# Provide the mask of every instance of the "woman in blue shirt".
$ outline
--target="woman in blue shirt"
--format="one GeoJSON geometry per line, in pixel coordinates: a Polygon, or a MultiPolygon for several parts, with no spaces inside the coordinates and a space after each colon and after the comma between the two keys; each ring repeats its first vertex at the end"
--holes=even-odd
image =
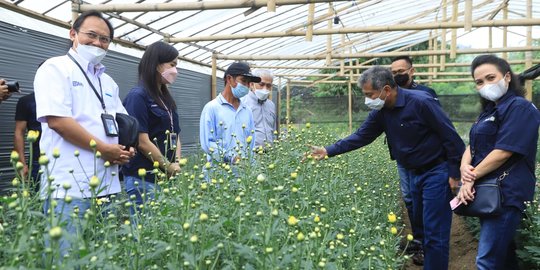
{"type": "Polygon", "coordinates": [[[501,215],[490,217],[480,218],[481,225],[478,252],[476,262],[478,269],[518,269],[513,238],[518,227],[525,207],[525,202],[533,199],[536,178],[534,169],[535,167],[540,113],[535,106],[524,98],[524,90],[508,64],[505,60],[493,55],[483,55],[475,58],[471,65],[471,71],[483,105],[483,111],[471,128],[470,135],[470,143],[463,155],[461,165],[462,186],[457,197],[464,203],[474,200],[473,186],[475,180],[485,177],[496,177],[508,172],[501,184],[501,188],[504,199],[503,206],[504,211],[501,215]]]}
{"type": "MultiPolygon", "coordinates": [[[[161,170],[171,175],[181,170],[177,162],[181,155],[181,143],[177,135],[180,131],[178,116],[176,109],[176,104],[167,86],[173,83],[177,76],[177,63],[178,51],[172,46],[162,42],[156,42],[148,46],[138,66],[139,84],[130,91],[124,100],[123,104],[129,114],[139,120],[139,143],[137,155],[127,164],[123,166],[122,171],[124,175],[125,189],[129,196],[135,203],[138,210],[145,200],[154,199],[155,181],[157,177],[153,172],[155,161],[161,170]],[[145,169],[147,175],[140,175],[143,171],[138,169],[145,169]]],[[[130,213],[135,213],[133,208],[130,213]]]]}

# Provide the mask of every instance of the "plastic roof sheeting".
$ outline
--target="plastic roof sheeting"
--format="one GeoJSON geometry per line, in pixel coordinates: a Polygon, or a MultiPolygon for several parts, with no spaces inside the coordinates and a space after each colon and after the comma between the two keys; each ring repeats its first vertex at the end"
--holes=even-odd
{"type": "MultiPolygon", "coordinates": [[[[105,12],[115,28],[115,37],[144,46],[163,39],[165,35],[180,37],[244,34],[266,32],[284,32],[294,27],[298,30],[305,31],[308,17],[308,4],[277,6],[275,13],[267,12],[266,7],[262,7],[248,14],[250,8],[174,11],[128,12],[105,12]],[[145,29],[124,19],[135,21],[150,28],[145,29]]],[[[339,19],[339,24],[333,24],[331,28],[358,28],[372,26],[442,22],[443,3],[447,2],[447,21],[452,17],[452,0],[358,0],[331,2],[331,21],[336,15],[339,19]]],[[[304,36],[285,36],[280,37],[207,41],[174,44],[181,56],[207,64],[211,64],[212,53],[242,55],[309,55],[326,53],[327,36],[314,35],[312,41],[306,41],[304,36]]],[[[427,40],[430,34],[430,30],[402,31],[346,34],[345,41],[355,43],[339,52],[369,52],[386,51],[427,40]]],[[[494,20],[503,20],[502,11],[497,11],[503,3],[508,2],[508,19],[523,19],[526,14],[527,0],[473,0],[472,20],[487,20],[491,15],[494,20]]],[[[70,22],[72,14],[71,10],[72,2],[64,0],[9,0],[19,6],[62,21],[70,22]]],[[[276,60],[272,61],[249,61],[257,65],[270,66],[297,65],[308,66],[325,66],[325,60],[311,60],[299,61],[276,60]]],[[[169,1],[149,0],[130,1],[126,0],[86,0],[84,4],[124,4],[178,2],[201,2],[196,0],[169,1]]],[[[314,19],[328,14],[330,5],[326,3],[315,3],[314,19]]],[[[533,0],[533,18],[540,18],[540,0],[533,0]]],[[[460,0],[458,7],[459,16],[457,21],[464,21],[465,0],[460,0]]],[[[332,49],[338,48],[341,43],[341,34],[333,34],[332,39],[332,49]]],[[[328,28],[328,19],[314,23],[313,30],[328,28]]],[[[290,69],[279,72],[305,74],[316,71],[290,69]]],[[[226,67],[233,60],[217,60],[218,67],[226,67]]],[[[533,33],[537,33],[540,26],[534,26],[533,33]]],[[[431,30],[432,35],[443,32],[431,30]]],[[[451,38],[448,32],[447,41],[451,38]]]]}

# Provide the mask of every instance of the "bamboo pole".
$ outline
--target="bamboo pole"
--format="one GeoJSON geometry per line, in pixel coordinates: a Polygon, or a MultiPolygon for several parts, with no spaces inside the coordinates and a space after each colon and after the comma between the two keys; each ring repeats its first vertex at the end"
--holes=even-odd
{"type": "Polygon", "coordinates": [[[316,83],[321,84],[346,84],[349,82],[347,81],[323,81],[305,80],[290,80],[289,79],[290,83],[299,84],[312,84],[316,83]]]}
{"type": "MultiPolygon", "coordinates": [[[[357,12],[357,8],[359,4],[364,3],[369,1],[367,0],[357,0],[352,2],[351,4],[336,10],[334,11],[338,14],[340,14],[344,15],[349,14],[353,12],[357,12]],[[348,11],[346,10],[349,9],[348,11]]],[[[302,23],[291,27],[284,31],[287,33],[303,28],[310,25],[309,23],[306,25],[302,23]]],[[[321,22],[325,20],[330,16],[326,13],[326,14],[320,16],[314,19],[311,23],[312,24],[316,24],[321,22]]]]}
{"type": "Polygon", "coordinates": [[[267,12],[276,12],[276,0],[268,0],[267,5],[267,12]]]}
{"type": "MultiPolygon", "coordinates": [[[[439,55],[449,54],[450,52],[445,50],[435,51],[397,51],[373,53],[334,54],[331,54],[332,59],[355,58],[395,57],[401,55],[416,56],[439,55]]],[[[270,61],[275,60],[321,60],[326,59],[326,55],[229,55],[217,54],[217,58],[223,60],[266,60],[270,61]]],[[[456,53],[463,54],[482,54],[506,52],[540,51],[540,47],[534,46],[524,46],[522,47],[492,48],[480,48],[456,50],[456,53]]]]}
{"type": "MultiPolygon", "coordinates": [[[[530,101],[532,101],[532,81],[528,80],[525,83],[525,89],[526,93],[525,97],[530,101]]],[[[526,52],[525,53],[525,69],[532,67],[532,51],[528,51],[526,52]]],[[[528,26],[526,32],[526,46],[530,47],[531,45],[532,47],[532,26],[528,26]]],[[[526,8],[527,18],[532,18],[532,0],[527,0],[526,5],[527,3],[527,10],[526,8]]]]}
{"type": "MultiPolygon", "coordinates": [[[[451,71],[439,72],[434,71],[432,72],[415,72],[414,76],[433,76],[437,75],[442,76],[470,76],[470,72],[449,72],[451,71]]],[[[325,77],[329,75],[329,74],[318,73],[306,74],[297,74],[281,73],[277,73],[273,75],[275,76],[288,77],[325,77]]],[[[359,76],[356,74],[347,74],[348,78],[350,76],[359,76]]],[[[373,66],[368,66],[366,67],[362,67],[366,69],[373,66]]],[[[466,65],[466,66],[470,66],[470,63],[466,65]]],[[[345,77],[343,76],[337,76],[340,77],[345,77]]],[[[434,66],[436,65],[435,63],[434,66]]]]}
{"type": "Polygon", "coordinates": [[[464,29],[467,33],[468,32],[471,30],[472,26],[472,15],[473,11],[472,4],[472,0],[465,0],[465,5],[464,24],[464,29]]]}
{"type": "Polygon", "coordinates": [[[214,99],[217,95],[217,61],[216,54],[212,54],[212,63],[211,82],[211,99],[214,99]]]}
{"type": "Polygon", "coordinates": [[[316,4],[312,3],[310,5],[309,3],[308,16],[307,23],[308,25],[306,33],[306,41],[312,41],[313,35],[313,21],[314,15],[315,5],[316,4]]]}
{"type": "Polygon", "coordinates": [[[348,83],[348,111],[349,129],[349,133],[352,133],[352,85],[350,81],[348,83]]]}
{"type": "MultiPolygon", "coordinates": [[[[245,1],[239,0],[235,1],[231,0],[224,0],[220,1],[208,1],[186,2],[153,3],[121,4],[76,4],[75,9],[80,12],[95,10],[103,12],[138,12],[161,11],[176,11],[199,10],[225,9],[244,8],[260,8],[268,5],[267,0],[255,0],[245,1]]],[[[343,1],[349,1],[347,0],[275,0],[275,4],[280,6],[287,5],[293,5],[311,3],[319,3],[343,1]]]]}
{"type": "MultiPolygon", "coordinates": [[[[455,59],[456,57],[457,43],[457,30],[453,28],[452,30],[451,39],[451,46],[450,51],[451,49],[450,57],[451,59],[455,59]]],[[[452,21],[453,23],[457,23],[458,11],[458,0],[453,0],[452,13],[452,21]]]]}
{"type": "MultiPolygon", "coordinates": [[[[313,30],[313,35],[323,35],[357,33],[382,32],[417,30],[426,30],[448,28],[455,30],[463,27],[463,22],[439,22],[437,23],[428,23],[406,24],[379,26],[357,27],[349,27],[329,29],[321,29],[313,30]]],[[[264,32],[222,35],[201,36],[183,37],[170,38],[169,42],[173,43],[186,42],[211,41],[259,38],[274,38],[296,36],[306,36],[306,31],[293,31],[289,33],[282,31],[277,32],[264,32]]],[[[535,18],[531,19],[520,19],[502,20],[480,21],[473,21],[472,26],[476,28],[481,27],[521,26],[534,26],[540,24],[540,18],[535,18]]]]}
{"type": "MultiPolygon", "coordinates": [[[[254,65],[253,68],[266,69],[297,69],[301,70],[322,69],[336,69],[336,70],[340,69],[340,66],[328,66],[330,67],[322,66],[281,66],[259,65],[254,65]]],[[[447,63],[446,66],[450,68],[461,67],[465,67],[470,66],[470,63],[458,62],[460,63],[447,63]]],[[[367,69],[373,66],[371,65],[345,65],[345,69],[367,69]]],[[[512,65],[525,64],[524,60],[509,60],[508,63],[512,65]]],[[[435,66],[431,64],[414,64],[414,67],[420,67],[425,68],[435,66]]],[[[540,59],[533,59],[533,64],[540,63],[540,59]]],[[[292,74],[295,75],[311,75],[309,74],[292,74]]],[[[390,67],[390,65],[379,65],[385,67],[390,67]]],[[[351,63],[356,60],[352,59],[351,63]]]]}

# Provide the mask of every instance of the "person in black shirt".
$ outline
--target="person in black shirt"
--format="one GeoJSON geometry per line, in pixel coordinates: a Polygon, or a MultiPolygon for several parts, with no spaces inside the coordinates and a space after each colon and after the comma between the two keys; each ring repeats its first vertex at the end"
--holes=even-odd
{"type": "Polygon", "coordinates": [[[36,118],[36,102],[34,93],[31,93],[20,98],[17,103],[15,117],[14,150],[20,155],[20,161],[24,164],[23,173],[24,177],[28,174],[29,166],[27,159],[26,161],[24,135],[27,130],[32,130],[39,131],[38,139],[32,143],[32,155],[31,162],[32,160],[30,178],[35,191],[39,191],[39,178],[38,180],[39,165],[38,161],[40,153],[39,145],[39,141],[41,134],[41,123],[38,122],[36,118]]]}

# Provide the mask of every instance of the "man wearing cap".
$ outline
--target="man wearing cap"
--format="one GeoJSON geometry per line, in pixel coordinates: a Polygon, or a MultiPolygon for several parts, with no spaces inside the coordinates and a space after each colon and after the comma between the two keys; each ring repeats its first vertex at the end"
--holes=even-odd
{"type": "Polygon", "coordinates": [[[250,83],[251,92],[242,99],[252,111],[255,125],[255,132],[256,136],[255,145],[256,148],[263,147],[273,142],[274,131],[276,130],[276,108],[274,103],[268,98],[273,86],[273,74],[268,70],[254,70],[253,74],[261,78],[260,83],[250,83]]]}
{"type": "Polygon", "coordinates": [[[235,164],[253,148],[255,140],[255,129],[252,112],[240,99],[249,93],[248,85],[252,82],[257,83],[261,81],[261,78],[255,76],[250,73],[250,68],[246,63],[240,62],[235,62],[229,66],[224,75],[225,87],[223,91],[214,99],[207,103],[203,109],[200,119],[200,141],[202,149],[207,153],[207,161],[211,162],[235,164]]]}

